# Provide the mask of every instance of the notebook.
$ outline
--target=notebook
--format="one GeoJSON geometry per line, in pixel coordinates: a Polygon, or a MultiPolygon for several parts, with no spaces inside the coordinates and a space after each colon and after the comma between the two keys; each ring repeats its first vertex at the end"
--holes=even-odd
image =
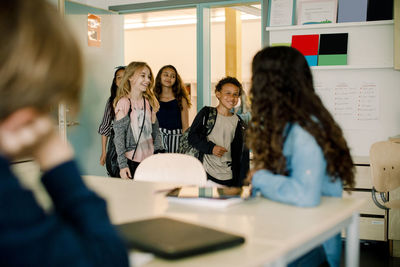
{"type": "Polygon", "coordinates": [[[212,251],[223,249],[244,243],[245,239],[240,236],[206,227],[164,217],[159,217],[118,225],[116,226],[119,233],[126,242],[128,248],[132,248],[153,253],[158,256],[169,259],[176,259],[212,251]]]}

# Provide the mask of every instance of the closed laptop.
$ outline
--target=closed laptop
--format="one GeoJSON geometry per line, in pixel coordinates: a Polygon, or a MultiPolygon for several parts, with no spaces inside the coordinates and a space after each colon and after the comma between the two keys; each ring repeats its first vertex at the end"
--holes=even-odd
{"type": "Polygon", "coordinates": [[[117,229],[121,235],[125,240],[128,247],[138,249],[144,251],[153,253],[158,256],[169,259],[176,259],[226,248],[241,244],[245,241],[243,237],[233,234],[194,224],[184,222],[177,220],[164,217],[160,217],[138,221],[117,225],[117,229]]]}

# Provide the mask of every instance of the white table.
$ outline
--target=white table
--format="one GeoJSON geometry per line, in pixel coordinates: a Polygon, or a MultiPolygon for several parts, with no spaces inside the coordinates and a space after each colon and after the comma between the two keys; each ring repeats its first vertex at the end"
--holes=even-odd
{"type": "Polygon", "coordinates": [[[364,201],[360,199],[341,199],[324,197],[320,206],[313,208],[300,208],[275,202],[262,198],[257,198],[223,209],[214,209],[169,203],[161,193],[156,193],[157,190],[173,187],[167,184],[139,182],[92,176],[85,176],[86,183],[106,199],[111,219],[116,224],[158,216],[164,216],[215,228],[244,236],[246,240],[245,244],[232,248],[175,261],[171,261],[155,258],[145,266],[284,266],[347,227],[346,258],[346,267],[358,266],[359,258],[358,217],[358,210],[364,201]]]}

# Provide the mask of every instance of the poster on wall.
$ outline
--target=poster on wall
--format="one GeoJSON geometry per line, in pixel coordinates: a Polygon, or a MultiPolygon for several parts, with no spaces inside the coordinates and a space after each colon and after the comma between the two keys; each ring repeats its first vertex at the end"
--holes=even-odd
{"type": "Polygon", "coordinates": [[[295,6],[295,0],[271,0],[270,2],[269,0],[268,17],[268,26],[284,26],[293,25],[294,23],[294,15],[293,17],[295,6]]]}
{"type": "Polygon", "coordinates": [[[337,0],[303,0],[299,2],[297,10],[297,24],[300,25],[309,24],[332,23],[336,23],[337,11],[337,0]]]}
{"type": "Polygon", "coordinates": [[[100,16],[97,16],[89,13],[88,16],[88,46],[96,47],[100,47],[101,43],[101,20],[100,16]]]}

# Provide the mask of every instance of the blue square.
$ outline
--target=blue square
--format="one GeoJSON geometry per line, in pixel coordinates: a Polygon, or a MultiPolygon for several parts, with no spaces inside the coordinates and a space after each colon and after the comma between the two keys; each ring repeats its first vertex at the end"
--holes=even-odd
{"type": "Polygon", "coordinates": [[[308,55],[310,56],[305,56],[305,58],[307,61],[307,62],[310,67],[313,66],[317,66],[318,60],[318,56],[316,55],[308,55]]]}

